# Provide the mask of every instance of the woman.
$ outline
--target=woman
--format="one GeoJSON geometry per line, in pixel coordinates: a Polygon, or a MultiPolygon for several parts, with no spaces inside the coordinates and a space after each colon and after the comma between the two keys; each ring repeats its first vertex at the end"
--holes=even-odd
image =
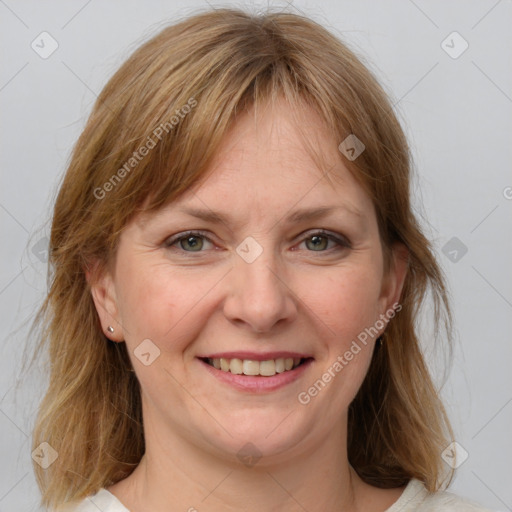
{"type": "Polygon", "coordinates": [[[441,272],[411,210],[409,195],[410,160],[406,141],[389,102],[374,78],[349,49],[316,23],[292,14],[249,15],[241,11],[224,9],[200,14],[165,29],[135,52],[106,85],[77,144],[55,205],[51,239],[52,286],[41,313],[51,365],[50,385],[39,411],[32,445],[48,462],[34,465],[44,506],[63,511],[277,510],[340,511],[485,510],[443,490],[453,473],[440,456],[452,439],[451,428],[420,351],[415,319],[424,298],[431,292],[437,320],[449,330],[449,310],[441,272]]]}

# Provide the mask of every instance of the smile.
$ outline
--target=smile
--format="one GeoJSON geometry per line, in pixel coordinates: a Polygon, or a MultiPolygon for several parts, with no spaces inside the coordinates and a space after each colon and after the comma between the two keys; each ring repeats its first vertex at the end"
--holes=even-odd
{"type": "Polygon", "coordinates": [[[293,370],[305,362],[306,358],[293,357],[271,359],[260,361],[255,360],[234,358],[230,359],[226,358],[204,358],[203,361],[218,370],[236,375],[257,376],[271,377],[277,374],[288,372],[293,370]]]}
{"type": "Polygon", "coordinates": [[[207,372],[215,379],[221,383],[242,392],[259,393],[273,392],[286,387],[299,379],[308,371],[315,359],[312,354],[286,351],[261,352],[249,351],[232,351],[197,355],[196,359],[207,372]]]}

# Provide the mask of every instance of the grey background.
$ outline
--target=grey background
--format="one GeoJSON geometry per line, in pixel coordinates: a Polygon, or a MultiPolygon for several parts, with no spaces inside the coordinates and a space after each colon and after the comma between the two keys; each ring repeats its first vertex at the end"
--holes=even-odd
{"type": "MultiPolygon", "coordinates": [[[[511,375],[512,279],[510,267],[512,203],[511,151],[512,113],[512,6],[510,0],[452,1],[316,1],[294,2],[287,9],[305,13],[333,31],[366,57],[393,99],[411,140],[418,173],[415,184],[417,211],[429,221],[426,225],[448,277],[453,298],[457,335],[454,363],[443,393],[460,444],[470,455],[458,469],[452,490],[498,510],[512,510],[511,461],[512,379],[511,375]],[[470,46],[454,59],[445,50],[457,55],[465,42],[451,32],[456,31],[470,46]]],[[[51,203],[74,143],[102,86],[132,50],[160,27],[207,5],[204,1],[189,2],[186,9],[176,1],[53,1],[49,2],[0,0],[0,106],[1,110],[0,247],[0,433],[0,511],[37,510],[38,491],[31,468],[30,435],[37,404],[46,383],[43,373],[19,374],[29,323],[46,290],[45,240],[51,203]],[[58,49],[44,60],[30,46],[44,30],[58,42],[58,49]]],[[[243,5],[238,2],[209,3],[216,6],[243,5]]],[[[437,372],[438,365],[433,354],[430,362],[437,372]]],[[[285,2],[270,5],[285,8],[285,2]]]]}

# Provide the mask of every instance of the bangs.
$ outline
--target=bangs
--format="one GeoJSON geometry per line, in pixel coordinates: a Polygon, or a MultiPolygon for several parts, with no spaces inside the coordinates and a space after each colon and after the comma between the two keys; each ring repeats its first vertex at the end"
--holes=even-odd
{"type": "MultiPolygon", "coordinates": [[[[256,118],[265,109],[281,98],[291,107],[297,131],[301,133],[308,122],[307,109],[313,110],[321,119],[335,140],[342,140],[352,132],[342,101],[326,93],[326,85],[320,80],[326,69],[315,69],[313,54],[309,69],[294,58],[295,49],[270,18],[257,25],[243,18],[211,37],[211,44],[190,44],[198,36],[193,29],[176,33],[174,26],[164,30],[157,41],[161,50],[163,36],[168,40],[169,56],[153,47],[156,43],[149,41],[134,54],[112,79],[99,98],[97,115],[111,118],[106,128],[113,135],[103,141],[103,155],[98,160],[102,163],[91,186],[97,195],[106,192],[102,204],[95,207],[106,216],[116,210],[113,232],[118,234],[134,213],[155,211],[170,203],[186,191],[206,178],[219,148],[238,117],[252,110],[256,118]],[[111,91],[117,89],[122,79],[122,88],[115,98],[108,97],[111,91]],[[113,111],[106,115],[99,111],[106,108],[113,111]],[[138,70],[131,62],[138,62],[138,70]]],[[[333,162],[328,162],[303,133],[304,147],[325,178],[332,180],[333,162]]],[[[324,77],[323,82],[332,82],[338,71],[330,69],[331,77],[324,77]]],[[[345,160],[345,164],[353,172],[354,164],[345,160]]]]}

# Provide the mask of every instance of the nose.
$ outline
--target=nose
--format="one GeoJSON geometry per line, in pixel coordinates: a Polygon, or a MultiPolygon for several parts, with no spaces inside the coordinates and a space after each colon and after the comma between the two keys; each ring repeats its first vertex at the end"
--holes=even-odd
{"type": "Polygon", "coordinates": [[[297,302],[290,283],[288,283],[282,265],[273,257],[266,256],[266,250],[252,264],[235,255],[234,269],[228,274],[229,293],[224,303],[224,315],[232,322],[258,333],[267,333],[275,329],[278,324],[283,325],[290,323],[297,317],[297,302]]]}

